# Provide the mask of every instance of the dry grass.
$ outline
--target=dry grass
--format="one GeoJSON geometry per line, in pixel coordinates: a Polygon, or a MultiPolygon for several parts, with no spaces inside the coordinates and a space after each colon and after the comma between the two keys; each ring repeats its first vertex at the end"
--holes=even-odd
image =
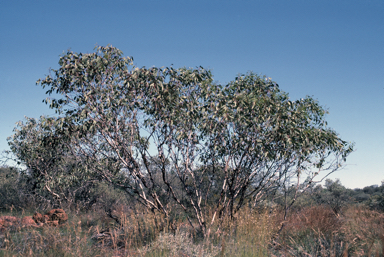
{"type": "Polygon", "coordinates": [[[277,212],[257,211],[244,208],[236,216],[234,221],[228,220],[226,226],[224,226],[224,232],[221,238],[221,251],[219,256],[237,256],[241,257],[252,256],[269,256],[269,249],[272,236],[277,232],[278,228],[276,220],[277,216],[276,217],[277,212]]]}
{"type": "Polygon", "coordinates": [[[145,256],[149,257],[162,256],[262,256],[383,256],[384,250],[384,214],[366,209],[350,207],[344,211],[342,216],[335,216],[331,210],[321,206],[306,208],[290,215],[281,233],[276,236],[281,223],[280,212],[257,211],[249,209],[244,209],[232,220],[225,220],[220,230],[214,230],[210,238],[202,240],[181,220],[168,221],[162,217],[145,210],[130,211],[121,205],[113,214],[118,218],[120,225],[101,212],[87,213],[69,213],[69,221],[61,227],[22,228],[13,228],[0,231],[0,256],[133,256],[145,256]]]}
{"type": "Polygon", "coordinates": [[[285,225],[284,229],[276,241],[274,248],[270,251],[277,256],[379,256],[383,256],[384,238],[384,214],[370,210],[351,207],[345,210],[343,216],[337,216],[328,208],[322,206],[318,206],[304,209],[297,213],[291,215],[285,225]]]}
{"type": "Polygon", "coordinates": [[[384,256],[384,214],[365,208],[350,208],[346,211],[341,231],[344,236],[347,247],[348,253],[352,254],[355,256],[384,256]]]}
{"type": "Polygon", "coordinates": [[[60,227],[55,227],[29,228],[10,230],[4,230],[0,235],[0,256],[92,256],[109,256],[93,246],[90,242],[87,231],[82,231],[80,224],[73,223],[73,221],[60,227]]]}

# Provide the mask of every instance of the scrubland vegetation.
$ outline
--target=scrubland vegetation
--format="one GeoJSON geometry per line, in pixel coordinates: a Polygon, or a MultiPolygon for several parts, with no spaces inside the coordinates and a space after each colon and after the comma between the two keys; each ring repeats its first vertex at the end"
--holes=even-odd
{"type": "Polygon", "coordinates": [[[310,96],[294,101],[270,78],[253,73],[241,74],[224,86],[214,82],[211,72],[201,67],[194,69],[166,67],[139,68],[134,66],[132,57],[123,57],[122,52],[113,46],[99,47],[93,53],[80,54],[69,51],[60,57],[58,70],[52,69],[46,78],[38,80],[37,84],[47,89],[48,98],[43,101],[56,111],[56,117],[26,118],[18,123],[8,141],[10,149],[3,157],[4,164],[0,171],[0,209],[3,215],[23,215],[55,208],[64,209],[70,217],[66,223],[57,227],[24,228],[16,226],[1,227],[0,256],[378,256],[383,255],[383,186],[370,187],[359,190],[347,190],[337,181],[326,180],[324,188],[317,183],[342,167],[354,145],[341,139],[335,131],[328,127],[325,118],[327,111],[310,96]],[[14,167],[4,166],[10,162],[14,167]]]}
{"type": "MultiPolygon", "coordinates": [[[[78,204],[63,206],[69,215],[69,221],[60,227],[22,228],[14,227],[0,228],[0,256],[384,256],[384,185],[351,190],[343,187],[339,181],[327,180],[324,187],[316,186],[303,195],[292,207],[284,221],[283,194],[264,199],[259,206],[245,207],[232,218],[226,218],[218,229],[207,238],[195,232],[189,225],[182,213],[178,216],[167,218],[157,213],[152,212],[113,189],[105,187],[100,187],[102,191],[97,194],[97,200],[92,207],[78,204]]],[[[0,183],[1,215],[9,215],[22,216],[50,208],[49,204],[41,202],[23,188],[23,181],[14,168],[0,168],[0,183]]],[[[213,226],[218,228],[218,223],[213,226]]]]}

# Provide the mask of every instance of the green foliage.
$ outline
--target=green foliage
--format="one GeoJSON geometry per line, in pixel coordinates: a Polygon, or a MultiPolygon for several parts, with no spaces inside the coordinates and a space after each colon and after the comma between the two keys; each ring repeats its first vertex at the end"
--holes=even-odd
{"type": "Polygon", "coordinates": [[[23,195],[22,188],[24,186],[20,180],[20,175],[17,169],[10,167],[0,167],[0,210],[5,211],[3,210],[8,210],[13,208],[17,208],[21,209],[26,207],[26,197],[23,195]]]}
{"type": "Polygon", "coordinates": [[[313,196],[318,204],[324,204],[329,206],[333,210],[335,214],[339,214],[343,208],[349,203],[350,199],[350,195],[348,190],[341,184],[340,180],[336,179],[336,181],[332,181],[331,179],[327,179],[325,183],[325,190],[319,185],[314,191],[313,196]]]}
{"type": "Polygon", "coordinates": [[[355,189],[354,191],[353,189],[352,196],[353,198],[356,203],[365,203],[370,197],[370,195],[365,193],[360,189],[355,189]]]}
{"type": "MultiPolygon", "coordinates": [[[[12,151],[16,157],[16,161],[24,166],[20,175],[25,184],[24,190],[32,195],[36,202],[55,206],[63,203],[77,205],[80,203],[84,206],[90,206],[94,201],[91,196],[93,188],[101,181],[90,162],[82,158],[82,154],[71,142],[71,138],[63,133],[57,128],[55,119],[42,116],[38,121],[32,118],[26,118],[26,122],[19,122],[12,137],[8,138],[8,142],[12,151]]],[[[109,164],[104,161],[104,167],[109,164]]]]}
{"type": "Polygon", "coordinates": [[[40,122],[32,120],[20,125],[10,143],[13,152],[28,168],[34,187],[48,191],[53,199],[67,199],[70,191],[95,179],[113,185],[134,198],[148,208],[162,213],[168,218],[174,209],[183,210],[191,226],[197,222],[200,230],[209,236],[210,228],[216,218],[231,217],[249,201],[257,202],[261,196],[286,184],[291,179],[299,179],[304,172],[309,177],[308,184],[322,171],[332,172],[338,169],[352,149],[351,145],[339,138],[336,132],[326,127],[325,110],[311,97],[293,101],[289,100],[288,94],[280,90],[278,85],[268,78],[251,73],[240,75],[227,85],[214,84],[211,73],[201,67],[194,69],[166,67],[138,68],[133,65],[133,57],[123,57],[122,52],[113,46],[100,47],[93,54],[79,54],[69,51],[59,58],[60,69],[50,70],[52,74],[37,82],[50,94],[57,93],[61,98],[48,98],[44,101],[61,116],[55,118],[42,118],[40,122]],[[208,215],[211,209],[211,204],[215,204],[212,216],[208,215]]]}
{"type": "Polygon", "coordinates": [[[379,211],[384,212],[384,194],[379,195],[378,193],[377,195],[373,195],[369,198],[368,202],[368,206],[372,209],[379,211]]]}

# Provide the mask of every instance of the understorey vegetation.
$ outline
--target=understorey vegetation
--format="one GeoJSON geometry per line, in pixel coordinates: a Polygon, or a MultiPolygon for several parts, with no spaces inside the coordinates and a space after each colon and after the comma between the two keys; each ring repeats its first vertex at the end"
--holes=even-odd
{"type": "MultiPolygon", "coordinates": [[[[181,212],[177,215],[170,217],[149,210],[139,203],[127,199],[124,194],[111,187],[100,187],[94,196],[97,200],[90,208],[85,201],[86,208],[78,202],[74,205],[61,204],[68,214],[69,220],[59,227],[45,226],[38,228],[0,227],[0,256],[382,256],[384,252],[384,208],[379,199],[384,199],[384,185],[366,187],[362,189],[347,189],[338,181],[327,180],[324,186],[316,186],[307,191],[294,203],[284,218],[285,198],[294,198],[294,190],[288,193],[280,192],[265,198],[257,206],[249,205],[244,207],[231,218],[227,217],[213,224],[214,233],[205,238],[190,227],[187,220],[181,212]]],[[[48,204],[39,200],[36,195],[28,193],[29,187],[23,187],[24,179],[14,168],[4,167],[0,169],[1,183],[0,187],[1,215],[18,216],[32,215],[37,211],[44,212],[50,208],[48,204]]]]}
{"type": "Polygon", "coordinates": [[[369,251],[380,248],[381,242],[374,234],[367,244],[350,237],[358,231],[360,224],[355,218],[356,231],[348,231],[349,221],[353,215],[364,216],[373,226],[379,222],[383,208],[382,186],[360,191],[345,189],[339,181],[326,180],[327,176],[340,168],[353,150],[353,145],[341,139],[336,132],[328,127],[324,117],[328,113],[312,96],[293,101],[271,78],[251,73],[241,74],[226,85],[215,84],[211,72],[202,68],[134,67],[132,57],[124,57],[120,50],[112,46],[99,47],[92,53],[82,54],[69,51],[59,58],[59,69],[51,69],[50,74],[36,83],[47,90],[48,98],[43,101],[58,113],[55,117],[26,118],[18,123],[8,140],[11,151],[5,156],[14,167],[3,166],[0,171],[0,209],[4,212],[28,212],[53,208],[67,209],[72,216],[67,225],[57,228],[45,228],[38,230],[8,230],[0,239],[0,247],[10,254],[25,254],[28,250],[48,255],[65,250],[70,255],[94,255],[93,246],[104,250],[103,256],[113,250],[124,256],[223,256],[263,256],[287,254],[298,256],[307,254],[355,253],[360,246],[369,251]],[[35,236],[46,242],[54,239],[65,241],[65,245],[48,243],[43,245],[33,241],[35,236]],[[313,220],[320,213],[325,220],[318,224],[313,220]],[[361,205],[370,207],[363,214],[361,205]],[[77,249],[84,242],[89,248],[77,249]],[[20,250],[19,243],[30,246],[20,250]],[[317,241],[316,246],[305,240],[317,241]],[[255,247],[249,247],[250,242],[254,242],[255,247]]]}

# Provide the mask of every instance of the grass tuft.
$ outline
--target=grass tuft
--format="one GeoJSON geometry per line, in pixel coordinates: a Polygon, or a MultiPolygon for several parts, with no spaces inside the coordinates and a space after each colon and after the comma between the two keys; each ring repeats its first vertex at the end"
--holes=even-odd
{"type": "Polygon", "coordinates": [[[121,206],[108,215],[104,212],[70,213],[68,222],[58,227],[22,228],[18,227],[0,228],[0,256],[112,256],[141,256],[145,257],[168,256],[197,256],[215,256],[219,257],[230,256],[338,256],[384,256],[384,214],[376,211],[351,206],[343,210],[342,215],[337,216],[328,208],[321,206],[303,208],[291,214],[284,223],[283,230],[278,234],[281,222],[281,214],[278,210],[270,211],[263,211],[244,208],[232,219],[224,220],[219,229],[218,224],[214,224],[210,237],[203,240],[189,228],[185,221],[174,219],[170,221],[161,216],[145,210],[130,211],[126,206],[121,206]]]}

